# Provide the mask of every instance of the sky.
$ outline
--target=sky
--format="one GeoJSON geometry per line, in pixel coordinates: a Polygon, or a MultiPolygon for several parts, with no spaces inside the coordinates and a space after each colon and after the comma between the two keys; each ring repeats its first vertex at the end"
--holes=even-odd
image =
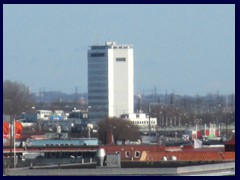
{"type": "Polygon", "coordinates": [[[114,41],[120,44],[132,44],[134,49],[134,93],[150,94],[155,89],[158,94],[173,93],[181,95],[205,95],[210,93],[229,94],[235,93],[235,5],[229,4],[193,4],[189,5],[185,4],[131,5],[102,5],[64,4],[60,5],[54,4],[31,5],[21,4],[3,4],[3,80],[17,81],[23,83],[30,88],[32,92],[37,93],[42,90],[49,91],[58,91],[66,93],[75,93],[75,88],[80,93],[87,93],[87,51],[92,44],[103,44],[107,41],[114,41]]]}

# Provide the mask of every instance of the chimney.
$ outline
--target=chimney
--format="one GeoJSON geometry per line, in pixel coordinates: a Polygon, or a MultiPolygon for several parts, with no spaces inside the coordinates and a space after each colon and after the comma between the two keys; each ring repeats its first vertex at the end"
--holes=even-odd
{"type": "Polygon", "coordinates": [[[107,131],[107,144],[109,145],[113,144],[113,137],[112,130],[108,130],[110,131],[107,131]]]}

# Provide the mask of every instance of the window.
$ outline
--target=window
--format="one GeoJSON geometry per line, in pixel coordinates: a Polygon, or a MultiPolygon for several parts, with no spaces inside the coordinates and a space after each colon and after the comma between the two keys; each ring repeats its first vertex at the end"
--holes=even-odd
{"type": "Polygon", "coordinates": [[[102,53],[91,53],[91,55],[90,53],[91,57],[102,57],[106,54],[102,53]]]}
{"type": "Polygon", "coordinates": [[[116,61],[119,62],[126,62],[126,58],[116,58],[116,61]]]}
{"type": "Polygon", "coordinates": [[[125,157],[130,157],[130,152],[128,151],[125,152],[125,157]]]}
{"type": "Polygon", "coordinates": [[[104,100],[108,98],[108,96],[103,96],[105,95],[100,96],[96,96],[92,95],[91,97],[89,94],[88,99],[93,100],[104,100]]]}
{"type": "Polygon", "coordinates": [[[141,153],[139,152],[141,151],[135,151],[135,155],[133,155],[137,158],[139,158],[141,153]]]}

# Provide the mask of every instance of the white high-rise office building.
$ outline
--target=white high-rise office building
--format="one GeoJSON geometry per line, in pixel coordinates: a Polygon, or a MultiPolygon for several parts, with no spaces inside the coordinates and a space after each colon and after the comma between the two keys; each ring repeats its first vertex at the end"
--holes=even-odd
{"type": "Polygon", "coordinates": [[[89,118],[92,122],[101,120],[107,117],[118,117],[124,113],[134,113],[134,90],[133,53],[133,49],[131,45],[119,45],[114,42],[106,42],[105,45],[92,45],[88,51],[88,103],[90,107],[89,112],[89,118]]]}

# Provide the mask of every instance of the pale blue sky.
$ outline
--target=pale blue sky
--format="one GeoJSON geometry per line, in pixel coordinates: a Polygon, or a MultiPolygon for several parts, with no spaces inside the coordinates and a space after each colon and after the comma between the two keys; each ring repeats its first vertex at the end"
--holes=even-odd
{"type": "Polygon", "coordinates": [[[134,68],[135,92],[149,93],[155,86],[160,94],[164,94],[166,90],[171,93],[174,89],[175,94],[188,95],[205,95],[209,93],[215,93],[226,94],[235,93],[235,5],[146,5],[83,5],[79,4],[67,5],[3,5],[3,80],[19,81],[30,87],[34,93],[44,88],[48,91],[54,90],[73,94],[78,86],[78,92],[87,92],[87,51],[90,45],[98,43],[103,44],[107,41],[115,41],[120,44],[132,44],[134,48],[134,68]]]}

